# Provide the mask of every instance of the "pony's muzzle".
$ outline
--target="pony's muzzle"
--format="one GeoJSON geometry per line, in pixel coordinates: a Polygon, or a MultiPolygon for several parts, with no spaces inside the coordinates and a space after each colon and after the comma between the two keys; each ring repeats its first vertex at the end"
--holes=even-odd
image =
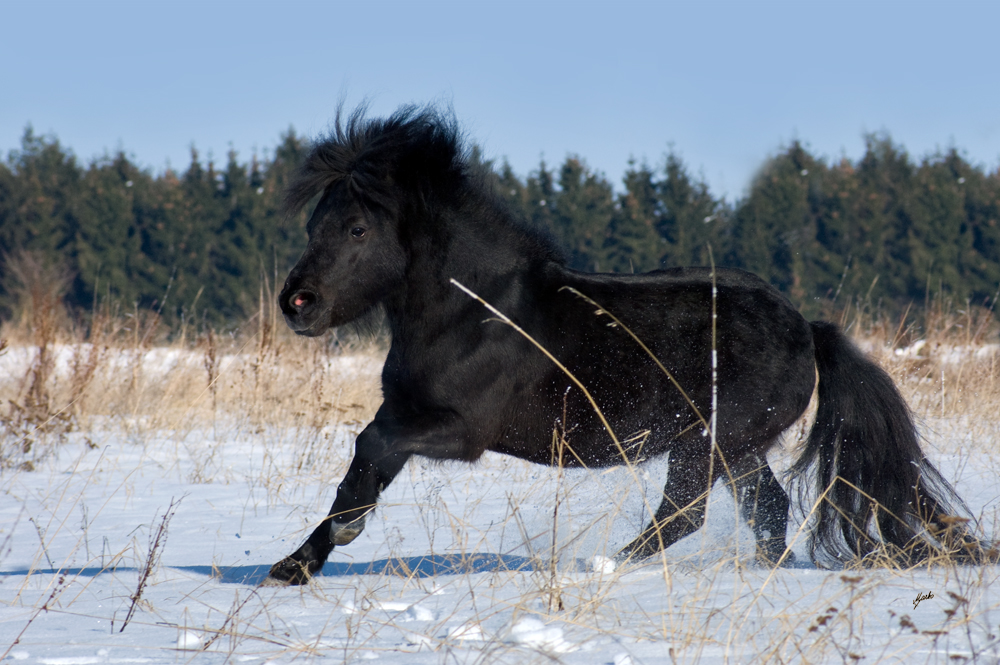
{"type": "MultiPolygon", "coordinates": [[[[296,333],[309,335],[311,329],[317,321],[320,297],[316,292],[308,289],[297,289],[289,293],[287,289],[279,296],[279,304],[287,324],[296,333]]],[[[323,332],[324,328],[318,332],[323,332]]]]}

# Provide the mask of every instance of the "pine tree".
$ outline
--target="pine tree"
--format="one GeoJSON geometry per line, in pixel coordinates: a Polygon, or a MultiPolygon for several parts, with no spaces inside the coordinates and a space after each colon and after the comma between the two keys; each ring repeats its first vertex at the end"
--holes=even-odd
{"type": "Polygon", "coordinates": [[[603,177],[589,170],[585,163],[577,157],[569,156],[559,171],[559,190],[554,202],[551,221],[556,235],[567,249],[570,263],[575,268],[594,271],[609,271],[612,267],[604,251],[609,226],[615,207],[612,187],[603,177]]]}
{"type": "Polygon", "coordinates": [[[618,199],[618,204],[611,218],[603,248],[609,270],[616,272],[644,272],[660,267],[660,256],[665,240],[657,234],[656,228],[660,215],[660,205],[652,171],[645,166],[637,167],[631,160],[623,179],[625,191],[618,199]]]}
{"type": "Polygon", "coordinates": [[[56,139],[36,135],[29,124],[22,136],[21,149],[10,153],[0,181],[3,197],[0,203],[0,311],[11,313],[13,305],[12,278],[5,266],[8,259],[23,251],[30,251],[46,264],[69,274],[74,272],[71,242],[78,225],[78,211],[82,189],[81,183],[82,171],[72,153],[64,150],[56,139]]]}
{"type": "Polygon", "coordinates": [[[712,197],[705,181],[693,181],[679,156],[671,151],[666,157],[664,172],[665,178],[656,185],[659,213],[656,230],[665,241],[665,247],[661,257],[661,264],[670,267],[711,265],[707,247],[711,245],[715,263],[724,263],[727,252],[727,223],[730,215],[723,202],[717,201],[712,197]]]}
{"type": "Polygon", "coordinates": [[[813,252],[816,235],[816,228],[810,194],[811,182],[816,181],[821,165],[796,141],[782,154],[769,161],[754,180],[749,195],[736,209],[733,230],[733,244],[727,258],[732,263],[759,275],[790,295],[800,305],[813,290],[807,275],[808,255],[813,252]]]}
{"type": "Polygon", "coordinates": [[[553,173],[548,170],[543,158],[538,169],[527,176],[522,198],[525,217],[534,227],[549,233],[565,251],[568,239],[556,228],[554,211],[557,194],[555,187],[553,173]]]}
{"type": "Polygon", "coordinates": [[[126,304],[138,302],[151,285],[138,276],[153,268],[149,257],[143,253],[141,238],[136,223],[136,208],[143,204],[136,202],[148,196],[154,181],[149,174],[141,171],[121,151],[113,157],[93,161],[83,177],[84,192],[79,210],[77,227],[71,244],[76,273],[73,296],[74,302],[88,307],[96,297],[111,297],[126,304]]]}
{"type": "Polygon", "coordinates": [[[267,217],[275,222],[276,268],[279,273],[285,273],[294,265],[305,248],[306,240],[305,228],[307,221],[313,210],[313,206],[308,206],[292,218],[287,218],[283,211],[283,194],[310,150],[310,145],[307,140],[296,135],[294,129],[290,127],[281,137],[273,158],[267,165],[263,188],[262,201],[267,217]]]}
{"type": "Polygon", "coordinates": [[[906,152],[894,145],[889,137],[870,135],[866,137],[866,152],[855,169],[856,188],[851,199],[851,209],[848,221],[849,243],[855,258],[856,268],[852,268],[847,284],[854,293],[871,295],[876,299],[881,296],[897,299],[923,297],[925,284],[916,285],[913,274],[926,274],[931,267],[928,257],[918,254],[914,257],[911,237],[914,231],[909,198],[913,190],[915,170],[906,152]],[[921,261],[924,265],[914,265],[914,260],[921,261]]]}
{"type": "Polygon", "coordinates": [[[962,167],[958,170],[964,196],[963,204],[971,243],[971,252],[967,252],[965,263],[966,276],[973,281],[971,297],[975,304],[995,307],[993,300],[1000,289],[1000,170],[988,175],[978,168],[973,168],[963,161],[962,167]]]}
{"type": "Polygon", "coordinates": [[[65,246],[75,226],[75,208],[80,200],[82,171],[73,154],[63,150],[57,139],[37,136],[29,125],[23,134],[20,151],[13,151],[8,158],[8,170],[17,181],[10,198],[5,205],[8,217],[0,221],[0,250],[7,253],[22,249],[34,250],[54,254],[65,246]]]}

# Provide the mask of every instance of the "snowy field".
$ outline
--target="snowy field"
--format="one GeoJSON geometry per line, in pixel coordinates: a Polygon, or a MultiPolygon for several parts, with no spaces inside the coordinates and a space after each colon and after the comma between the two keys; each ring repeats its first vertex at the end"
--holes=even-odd
{"type": "MultiPolygon", "coordinates": [[[[312,585],[294,588],[258,587],[271,564],[294,550],[329,508],[361,422],[324,427],[247,426],[246,422],[223,417],[206,426],[152,429],[137,420],[97,417],[30,465],[0,469],[0,661],[35,664],[352,662],[371,659],[389,663],[681,663],[1000,662],[1000,567],[928,567],[912,570],[825,571],[810,565],[797,521],[788,528],[798,563],[775,572],[753,564],[753,534],[737,519],[732,499],[721,485],[713,492],[707,527],[675,545],[661,559],[612,571],[600,561],[636,536],[666,476],[666,461],[606,472],[553,470],[490,454],[479,464],[411,462],[387,491],[361,538],[336,551],[312,585]],[[914,606],[918,594],[934,596],[914,606]]],[[[989,533],[1000,531],[1000,432],[995,424],[948,416],[922,421],[929,456],[950,479],[989,533]]],[[[775,466],[788,462],[780,451],[775,466]]]]}

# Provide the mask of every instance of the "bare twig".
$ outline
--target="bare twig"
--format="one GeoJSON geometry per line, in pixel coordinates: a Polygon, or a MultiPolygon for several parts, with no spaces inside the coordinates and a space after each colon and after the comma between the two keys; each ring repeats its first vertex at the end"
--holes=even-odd
{"type": "Polygon", "coordinates": [[[166,542],[166,536],[169,523],[179,505],[180,500],[175,501],[172,497],[169,505],[163,516],[157,529],[151,537],[149,551],[138,581],[136,592],[131,597],[131,605],[119,631],[123,632],[133,615],[153,571],[158,564],[162,549],[166,542]]]}

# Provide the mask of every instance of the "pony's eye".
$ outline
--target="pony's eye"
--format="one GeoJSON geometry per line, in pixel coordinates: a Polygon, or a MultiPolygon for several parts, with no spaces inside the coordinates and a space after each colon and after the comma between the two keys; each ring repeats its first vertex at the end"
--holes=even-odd
{"type": "Polygon", "coordinates": [[[360,238],[364,236],[366,232],[365,228],[359,226],[351,228],[350,232],[351,235],[356,238],[360,238]]]}

